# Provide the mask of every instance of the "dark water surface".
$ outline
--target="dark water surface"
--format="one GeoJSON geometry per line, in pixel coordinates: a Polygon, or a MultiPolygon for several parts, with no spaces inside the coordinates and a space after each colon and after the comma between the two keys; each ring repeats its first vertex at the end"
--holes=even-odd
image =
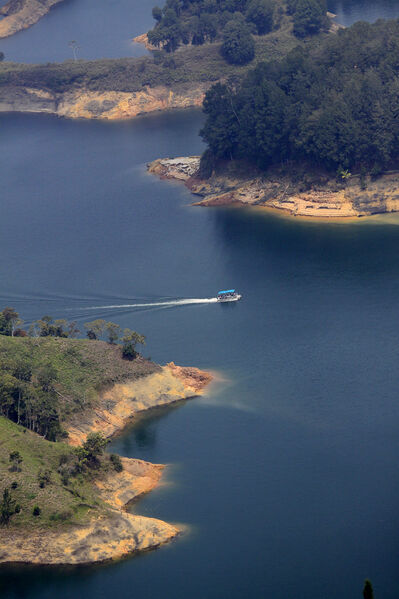
{"type": "Polygon", "coordinates": [[[328,9],[337,15],[336,21],[346,26],[350,26],[356,21],[366,21],[373,22],[380,18],[389,19],[399,17],[399,0],[393,0],[327,0],[328,9]]]}
{"type": "MultiPolygon", "coordinates": [[[[56,6],[34,26],[15,35],[0,41],[0,51],[4,52],[7,60],[30,63],[63,61],[73,59],[73,54],[68,42],[75,40],[78,46],[77,56],[82,59],[111,58],[127,56],[137,56],[147,53],[143,46],[131,42],[132,38],[148,30],[153,24],[151,12],[156,0],[66,0],[56,6]]],[[[379,18],[399,18],[399,0],[327,0],[328,8],[337,15],[337,22],[347,26],[358,20],[374,21],[379,18]]],[[[158,3],[162,7],[163,1],[158,3]]]]}
{"type": "Polygon", "coordinates": [[[75,40],[78,46],[77,57],[82,59],[111,58],[144,55],[146,51],[143,45],[132,43],[132,38],[147,31],[153,24],[151,13],[154,4],[153,0],[65,0],[52,8],[49,13],[33,26],[10,37],[0,40],[0,50],[4,52],[7,60],[27,63],[48,62],[59,62],[74,58],[68,42],[75,40]]]}
{"type": "Polygon", "coordinates": [[[399,595],[398,564],[399,536],[399,412],[398,389],[399,351],[399,216],[345,224],[323,224],[277,217],[260,211],[189,208],[191,196],[184,188],[146,175],[144,163],[157,157],[191,154],[202,150],[197,134],[202,117],[195,111],[148,117],[125,123],[75,122],[43,116],[1,115],[0,305],[13,305],[29,320],[47,313],[86,321],[101,316],[144,333],[149,341],[144,353],[161,362],[169,361],[218,370],[225,380],[214,385],[205,397],[147,418],[112,444],[115,452],[171,465],[166,474],[167,484],[137,504],[137,512],[190,526],[190,531],[179,540],[155,552],[114,565],[76,570],[11,568],[1,569],[1,599],[150,598],[205,599],[353,599],[360,597],[364,577],[372,578],[378,599],[396,599],[399,595]],[[212,297],[218,289],[235,286],[245,295],[237,305],[209,304],[112,308],[106,306],[212,297]]]}

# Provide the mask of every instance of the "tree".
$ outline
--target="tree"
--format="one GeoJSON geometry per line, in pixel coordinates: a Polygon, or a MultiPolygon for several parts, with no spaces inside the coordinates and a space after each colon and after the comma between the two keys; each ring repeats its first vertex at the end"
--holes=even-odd
{"type": "MultiPolygon", "coordinates": [[[[13,308],[9,307],[5,307],[1,313],[5,324],[5,328],[7,332],[2,333],[7,334],[13,336],[16,326],[22,324],[22,320],[19,319],[19,315],[13,308]]],[[[1,334],[1,328],[0,329],[1,334]]],[[[1,327],[1,322],[0,326],[1,327]]]]}
{"type": "Polygon", "coordinates": [[[160,7],[156,6],[152,8],[152,15],[155,21],[159,22],[162,18],[162,10],[160,7]]]}
{"type": "Polygon", "coordinates": [[[122,340],[123,345],[122,348],[122,354],[125,359],[133,360],[137,356],[136,347],[137,344],[145,345],[145,336],[141,335],[136,332],[126,328],[123,335],[122,340]]]}
{"type": "Polygon", "coordinates": [[[8,525],[11,517],[16,513],[16,506],[14,501],[8,488],[5,488],[3,492],[3,497],[2,501],[0,505],[0,524],[4,526],[8,525]]]}
{"type": "Polygon", "coordinates": [[[53,323],[53,319],[52,317],[48,315],[44,315],[41,319],[36,322],[38,328],[39,336],[41,337],[45,337],[50,335],[50,328],[52,321],[53,323]]]}
{"type": "Polygon", "coordinates": [[[106,325],[106,321],[102,319],[98,319],[84,324],[84,327],[87,331],[87,338],[94,340],[100,338],[104,333],[106,325]]]}
{"type": "Polygon", "coordinates": [[[23,459],[18,450],[13,452],[11,452],[9,456],[9,460],[11,464],[10,469],[10,471],[16,472],[20,472],[21,470],[21,465],[23,461],[23,459]]]}
{"type": "Polygon", "coordinates": [[[240,128],[240,124],[235,113],[235,109],[234,104],[235,100],[233,91],[226,85],[217,82],[206,94],[203,104],[203,111],[208,117],[200,133],[201,137],[207,142],[212,153],[217,158],[233,158],[237,140],[240,128]]]}
{"type": "Polygon", "coordinates": [[[372,585],[370,581],[371,580],[366,579],[364,584],[363,593],[363,598],[366,599],[374,599],[374,595],[372,585]]]}
{"type": "Polygon", "coordinates": [[[304,37],[308,35],[313,35],[317,33],[322,29],[326,22],[326,8],[323,0],[297,0],[296,7],[293,17],[294,25],[294,34],[298,37],[304,37]]]}
{"type": "Polygon", "coordinates": [[[273,18],[275,6],[273,0],[251,0],[248,5],[246,12],[246,17],[247,21],[253,23],[256,27],[258,35],[263,35],[271,31],[273,27],[273,18]]]}
{"type": "Polygon", "coordinates": [[[57,372],[53,365],[47,364],[39,369],[37,374],[37,378],[38,382],[43,390],[47,392],[53,390],[53,384],[57,378],[57,372]]]}
{"type": "Polygon", "coordinates": [[[102,433],[90,433],[87,438],[83,445],[76,450],[79,460],[81,467],[87,466],[90,467],[97,467],[99,464],[99,458],[103,453],[106,446],[108,442],[105,438],[102,433]]]}
{"type": "Polygon", "coordinates": [[[221,53],[224,59],[231,64],[243,65],[248,63],[255,57],[255,44],[248,25],[245,21],[242,15],[239,13],[235,17],[226,24],[223,35],[223,42],[221,48],[221,53]]]}
{"type": "Polygon", "coordinates": [[[76,321],[72,321],[67,324],[67,333],[68,337],[72,338],[76,338],[80,333],[80,331],[78,327],[77,328],[77,323],[76,321]]]}
{"type": "Polygon", "coordinates": [[[109,344],[113,344],[117,342],[119,338],[121,330],[120,326],[114,323],[110,322],[109,322],[107,323],[106,324],[106,328],[109,344]]]}

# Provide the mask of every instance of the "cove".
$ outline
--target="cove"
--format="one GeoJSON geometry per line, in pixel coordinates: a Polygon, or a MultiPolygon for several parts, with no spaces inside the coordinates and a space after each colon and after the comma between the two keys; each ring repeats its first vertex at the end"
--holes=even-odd
{"type": "Polygon", "coordinates": [[[360,595],[364,577],[370,577],[379,597],[395,599],[398,590],[397,571],[399,480],[397,474],[399,405],[397,399],[398,344],[397,301],[399,290],[399,220],[396,216],[338,224],[318,224],[245,210],[190,208],[192,197],[183,186],[160,181],[146,174],[145,163],[157,157],[200,153],[203,147],[197,134],[202,122],[201,112],[191,111],[149,116],[122,123],[83,122],[28,115],[1,115],[2,137],[0,248],[1,262],[0,296],[2,305],[13,305],[29,321],[47,313],[83,322],[102,317],[147,335],[145,354],[160,362],[170,361],[218,371],[220,379],[203,398],[147,416],[112,444],[120,454],[168,464],[165,484],[133,507],[137,513],[187,525],[187,533],[175,542],[155,552],[115,564],[77,570],[12,567],[1,568],[1,589],[3,598],[111,598],[151,597],[228,599],[248,598],[351,599],[360,595]],[[237,305],[193,304],[153,306],[147,304],[183,299],[212,297],[221,288],[237,287],[245,296],[237,305]]]}

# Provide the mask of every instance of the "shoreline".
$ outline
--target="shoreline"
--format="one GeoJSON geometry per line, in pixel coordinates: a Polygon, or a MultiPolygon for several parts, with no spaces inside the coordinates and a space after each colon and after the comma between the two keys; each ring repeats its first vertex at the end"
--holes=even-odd
{"type": "Polygon", "coordinates": [[[269,175],[253,171],[252,175],[234,171],[229,164],[206,180],[199,178],[198,173],[200,156],[189,157],[169,158],[155,160],[147,165],[148,172],[163,179],[182,182],[194,194],[200,196],[201,200],[192,203],[193,206],[211,207],[230,206],[256,208],[271,211],[277,215],[323,222],[352,222],[356,219],[385,214],[399,212],[399,172],[393,171],[384,174],[375,179],[367,177],[365,189],[361,188],[359,176],[352,176],[347,184],[337,183],[334,178],[324,175],[322,183],[318,182],[308,185],[306,190],[302,189],[300,184],[294,182],[289,172],[271,168],[269,175]]]}
{"type": "Polygon", "coordinates": [[[189,87],[185,85],[178,85],[173,89],[163,85],[152,87],[143,87],[140,91],[134,92],[108,91],[101,92],[85,90],[73,90],[57,94],[44,89],[24,87],[15,88],[8,86],[3,86],[0,90],[0,113],[31,113],[36,114],[43,113],[66,118],[76,119],[115,120],[128,120],[143,115],[170,110],[201,107],[206,92],[211,86],[213,82],[197,82],[189,87]]]}
{"type": "Polygon", "coordinates": [[[0,23],[0,39],[4,39],[32,26],[48,13],[53,6],[64,0],[47,0],[43,1],[35,0],[9,0],[5,5],[0,8],[0,16],[2,16],[0,23]]]}
{"type": "MultiPolygon", "coordinates": [[[[165,466],[131,458],[122,457],[123,471],[109,470],[93,481],[106,512],[91,518],[83,524],[31,530],[28,536],[25,530],[13,527],[0,529],[0,564],[63,565],[86,565],[116,560],[154,549],[176,538],[184,529],[158,519],[141,516],[127,511],[131,504],[160,485],[165,466]]],[[[68,443],[73,446],[80,445],[90,432],[101,432],[108,438],[121,433],[138,415],[155,408],[163,407],[201,395],[213,378],[210,373],[191,367],[180,367],[171,362],[156,372],[140,378],[115,384],[101,394],[94,408],[78,416],[66,426],[69,433],[68,443]]]]}

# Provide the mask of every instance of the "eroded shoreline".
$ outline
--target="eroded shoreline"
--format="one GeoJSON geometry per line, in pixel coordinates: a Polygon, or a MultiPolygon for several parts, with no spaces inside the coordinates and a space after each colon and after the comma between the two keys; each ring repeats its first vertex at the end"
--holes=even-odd
{"type": "MultiPolygon", "coordinates": [[[[28,536],[24,529],[0,528],[0,563],[17,563],[51,565],[70,565],[87,564],[120,559],[129,555],[153,549],[174,539],[182,531],[178,527],[154,518],[145,517],[127,512],[128,504],[158,486],[165,466],[128,458],[122,458],[123,468],[122,472],[108,471],[95,481],[99,496],[107,509],[106,515],[102,514],[81,525],[57,526],[53,529],[31,530],[28,536]]],[[[117,384],[101,394],[94,411],[89,410],[67,426],[70,444],[75,446],[80,444],[90,432],[102,432],[107,438],[119,433],[131,422],[135,415],[154,408],[167,405],[200,395],[213,378],[210,374],[195,368],[180,367],[170,363],[157,372],[135,380],[117,384]]]]}
{"type": "Polygon", "coordinates": [[[2,18],[0,21],[0,38],[6,38],[37,23],[40,19],[48,13],[53,6],[64,0],[9,0],[5,5],[0,8],[0,15],[2,18]]]}
{"type": "Polygon", "coordinates": [[[399,212],[399,172],[389,172],[375,179],[367,177],[362,186],[359,176],[353,176],[348,182],[339,184],[331,178],[319,183],[310,185],[309,189],[301,190],[300,186],[292,181],[289,172],[273,171],[266,176],[257,174],[250,175],[236,174],[228,171],[214,174],[208,179],[201,179],[198,173],[200,156],[155,160],[148,165],[148,171],[163,179],[180,181],[184,183],[191,192],[204,198],[192,205],[213,207],[224,206],[236,206],[257,207],[292,216],[331,221],[336,220],[348,221],[355,218],[395,212],[399,212]]]}

